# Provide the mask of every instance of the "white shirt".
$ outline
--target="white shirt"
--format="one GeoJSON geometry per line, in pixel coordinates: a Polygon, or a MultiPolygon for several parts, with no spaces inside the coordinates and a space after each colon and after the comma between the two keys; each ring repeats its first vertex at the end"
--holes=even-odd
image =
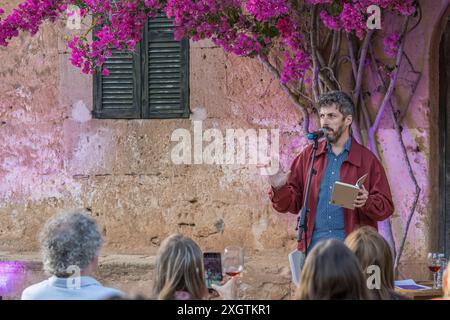
{"type": "Polygon", "coordinates": [[[122,297],[125,295],[121,291],[116,289],[105,287],[92,277],[86,276],[81,276],[79,285],[77,288],[74,278],[60,278],[53,276],[48,279],[36,284],[30,286],[23,291],[21,298],[23,300],[98,300],[107,299],[114,296],[122,297]]]}

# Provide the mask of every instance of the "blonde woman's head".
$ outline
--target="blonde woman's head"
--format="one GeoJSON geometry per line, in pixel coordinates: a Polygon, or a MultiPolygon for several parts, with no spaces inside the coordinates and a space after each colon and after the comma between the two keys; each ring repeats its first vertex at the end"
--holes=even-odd
{"type": "Polygon", "coordinates": [[[301,273],[300,286],[297,290],[295,298],[301,300],[364,300],[369,299],[369,295],[360,265],[355,256],[340,240],[330,239],[318,243],[308,255],[301,273]]]}
{"type": "Polygon", "coordinates": [[[189,293],[193,299],[202,299],[206,297],[208,293],[204,278],[203,255],[201,250],[197,244],[191,239],[182,235],[176,234],[170,236],[163,241],[159,249],[156,264],[156,270],[154,288],[154,294],[157,299],[166,300],[175,299],[175,291],[185,291],[189,293]]]}
{"type": "Polygon", "coordinates": [[[370,291],[374,294],[374,298],[385,299],[391,299],[395,295],[394,288],[394,280],[393,257],[390,246],[384,238],[373,227],[365,226],[356,230],[349,234],[345,240],[345,244],[354,252],[360,263],[363,271],[366,276],[370,276],[373,272],[369,272],[368,268],[371,266],[379,267],[380,275],[380,284],[379,289],[376,288],[370,291]]]}

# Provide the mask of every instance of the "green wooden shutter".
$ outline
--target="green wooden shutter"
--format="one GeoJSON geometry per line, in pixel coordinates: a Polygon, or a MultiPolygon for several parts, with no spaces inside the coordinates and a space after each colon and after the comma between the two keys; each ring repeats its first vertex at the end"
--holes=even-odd
{"type": "Polygon", "coordinates": [[[138,43],[135,53],[130,53],[126,51],[112,50],[112,56],[107,59],[104,65],[105,68],[109,69],[110,74],[107,76],[102,76],[98,70],[94,78],[94,108],[93,115],[97,118],[117,118],[130,119],[141,118],[141,68],[140,53],[141,47],[138,43]]]}
{"type": "Polygon", "coordinates": [[[144,39],[146,39],[143,57],[143,70],[147,70],[143,75],[143,118],[189,118],[189,40],[185,39],[181,41],[174,41],[173,22],[163,15],[160,15],[155,18],[151,19],[147,22],[144,39]]]}

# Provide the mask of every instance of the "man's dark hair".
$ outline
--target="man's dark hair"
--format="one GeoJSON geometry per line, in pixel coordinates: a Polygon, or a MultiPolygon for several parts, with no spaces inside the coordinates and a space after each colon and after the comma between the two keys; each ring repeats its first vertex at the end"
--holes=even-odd
{"type": "Polygon", "coordinates": [[[317,112],[323,107],[332,106],[330,105],[335,104],[340,113],[342,113],[345,119],[348,115],[352,115],[352,119],[355,120],[355,108],[352,99],[345,93],[341,91],[331,91],[320,96],[316,105],[317,112]]]}

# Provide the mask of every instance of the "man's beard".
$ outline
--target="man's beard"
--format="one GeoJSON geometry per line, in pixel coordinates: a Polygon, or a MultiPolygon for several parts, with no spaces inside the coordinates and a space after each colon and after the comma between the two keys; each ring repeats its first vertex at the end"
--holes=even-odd
{"type": "Polygon", "coordinates": [[[342,135],[345,129],[345,124],[342,124],[336,131],[330,128],[327,128],[327,130],[331,130],[333,134],[334,133],[335,133],[333,137],[332,137],[328,134],[326,134],[326,138],[329,143],[336,143],[342,135]]]}

